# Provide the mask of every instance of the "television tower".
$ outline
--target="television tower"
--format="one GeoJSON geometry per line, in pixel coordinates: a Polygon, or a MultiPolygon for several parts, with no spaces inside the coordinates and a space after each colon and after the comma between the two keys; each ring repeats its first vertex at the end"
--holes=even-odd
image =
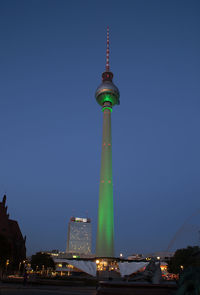
{"type": "Polygon", "coordinates": [[[96,91],[95,95],[97,103],[102,107],[103,117],[103,134],[102,143],[101,166],[99,194],[98,219],[97,239],[96,244],[96,257],[114,257],[114,225],[113,202],[113,192],[112,169],[112,149],[111,126],[111,117],[112,109],[114,105],[119,105],[119,95],[120,97],[119,91],[112,81],[113,77],[113,73],[110,71],[109,58],[109,27],[107,27],[107,39],[106,62],[106,71],[102,73],[102,82],[96,91]]]}

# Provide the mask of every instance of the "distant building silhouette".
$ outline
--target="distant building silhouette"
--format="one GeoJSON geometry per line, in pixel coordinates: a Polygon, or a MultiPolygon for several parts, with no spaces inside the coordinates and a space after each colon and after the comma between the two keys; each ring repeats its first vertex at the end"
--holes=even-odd
{"type": "Polygon", "coordinates": [[[25,245],[26,241],[26,237],[23,238],[22,234],[17,221],[9,219],[9,215],[7,212],[6,200],[6,196],[5,194],[1,203],[0,201],[0,235],[4,236],[7,240],[10,245],[11,251],[10,263],[14,266],[18,267],[19,263],[23,261],[26,257],[26,247],[25,245]]]}

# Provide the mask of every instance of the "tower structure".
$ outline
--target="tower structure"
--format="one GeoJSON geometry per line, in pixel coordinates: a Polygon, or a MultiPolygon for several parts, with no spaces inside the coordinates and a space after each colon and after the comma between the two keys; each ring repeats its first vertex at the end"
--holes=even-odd
{"type": "Polygon", "coordinates": [[[118,89],[112,81],[113,77],[113,73],[110,71],[109,56],[109,26],[107,29],[107,39],[106,62],[106,71],[102,73],[102,82],[96,91],[95,95],[97,103],[102,107],[103,117],[103,133],[102,144],[101,165],[100,180],[99,195],[98,218],[97,238],[96,245],[96,257],[114,257],[114,225],[113,202],[113,190],[112,167],[112,149],[111,126],[111,118],[112,108],[120,103],[119,98],[120,94],[118,89]]]}

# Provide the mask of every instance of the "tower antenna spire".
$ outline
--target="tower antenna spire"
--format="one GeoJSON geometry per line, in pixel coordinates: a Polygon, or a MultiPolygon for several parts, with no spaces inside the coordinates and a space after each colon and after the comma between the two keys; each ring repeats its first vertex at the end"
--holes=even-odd
{"type": "Polygon", "coordinates": [[[106,57],[106,72],[109,72],[110,71],[109,58],[109,26],[107,26],[107,42],[106,57]]]}

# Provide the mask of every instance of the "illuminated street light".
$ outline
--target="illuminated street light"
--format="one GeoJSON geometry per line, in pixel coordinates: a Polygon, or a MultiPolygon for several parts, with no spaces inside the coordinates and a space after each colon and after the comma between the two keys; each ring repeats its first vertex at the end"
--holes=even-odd
{"type": "Polygon", "coordinates": [[[7,259],[6,262],[6,274],[7,272],[7,268],[9,264],[9,259],[7,259]]]}

